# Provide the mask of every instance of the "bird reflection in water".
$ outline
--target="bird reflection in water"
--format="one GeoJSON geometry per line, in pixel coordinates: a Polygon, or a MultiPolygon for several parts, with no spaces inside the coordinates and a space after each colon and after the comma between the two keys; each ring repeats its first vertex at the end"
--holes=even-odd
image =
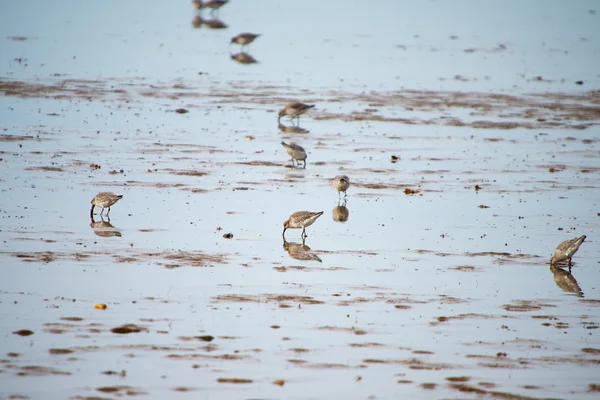
{"type": "Polygon", "coordinates": [[[290,126],[287,126],[279,122],[278,126],[279,130],[284,133],[301,133],[299,134],[309,133],[309,130],[294,125],[290,126]]]}
{"type": "Polygon", "coordinates": [[[584,297],[584,294],[573,275],[570,272],[555,265],[551,265],[549,270],[553,273],[555,284],[565,292],[573,293],[579,297],[584,297]]]}
{"type": "Polygon", "coordinates": [[[313,252],[309,246],[305,245],[305,240],[301,241],[303,243],[287,242],[284,238],[283,247],[288,253],[291,257],[297,260],[306,261],[315,261],[322,262],[322,260],[313,252]]]}
{"type": "Polygon", "coordinates": [[[91,219],[90,227],[94,230],[94,232],[97,236],[104,237],[120,237],[122,236],[121,232],[110,223],[110,217],[105,220],[101,217],[101,221],[95,221],[92,214],[91,219]]]}
{"type": "Polygon", "coordinates": [[[193,18],[192,22],[192,26],[195,28],[199,28],[203,26],[203,25],[209,28],[210,29],[225,29],[229,26],[219,19],[215,18],[211,19],[203,19],[201,16],[197,15],[193,18]]]}
{"type": "Polygon", "coordinates": [[[339,204],[335,207],[334,208],[332,212],[332,216],[334,221],[343,223],[347,221],[349,217],[349,211],[347,207],[346,206],[346,201],[345,201],[341,204],[339,204]]]}
{"type": "Polygon", "coordinates": [[[231,58],[241,64],[251,64],[258,63],[258,62],[254,57],[247,53],[243,52],[240,52],[235,54],[231,54],[231,58]]]}

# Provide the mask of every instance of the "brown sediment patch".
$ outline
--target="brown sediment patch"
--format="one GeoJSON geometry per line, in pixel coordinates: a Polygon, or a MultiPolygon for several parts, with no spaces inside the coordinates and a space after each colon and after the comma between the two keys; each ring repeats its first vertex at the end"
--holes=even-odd
{"type": "Polygon", "coordinates": [[[408,359],[364,359],[362,362],[365,364],[396,364],[405,365],[409,368],[415,370],[434,370],[457,369],[461,366],[456,365],[441,363],[427,363],[421,360],[414,358],[408,359]]]}
{"type": "Polygon", "coordinates": [[[361,348],[380,347],[385,347],[385,345],[383,344],[372,342],[369,342],[365,343],[351,343],[347,345],[350,347],[361,348]]]}
{"type": "Polygon", "coordinates": [[[436,318],[436,320],[429,323],[430,326],[436,326],[443,323],[454,320],[478,319],[498,319],[515,318],[513,317],[500,315],[484,314],[466,313],[468,314],[462,314],[451,316],[440,316],[436,318]]]}
{"type": "Polygon", "coordinates": [[[74,352],[74,351],[70,349],[52,348],[50,350],[49,348],[49,353],[53,355],[59,355],[70,354],[74,352]]]}
{"type": "Polygon", "coordinates": [[[523,360],[529,363],[542,363],[550,365],[555,364],[576,364],[580,366],[600,366],[600,358],[588,358],[583,355],[578,355],[570,357],[550,357],[528,358],[523,360]]]}
{"type": "Polygon", "coordinates": [[[173,391],[178,392],[190,392],[196,390],[195,388],[179,386],[172,389],[173,391]]]}
{"type": "Polygon", "coordinates": [[[181,190],[192,192],[190,193],[207,193],[210,191],[206,189],[196,188],[185,188],[181,190]]]}
{"type": "Polygon", "coordinates": [[[306,364],[309,362],[307,360],[297,359],[288,359],[287,362],[289,362],[293,364],[299,364],[297,365],[306,364]]]}
{"type": "Polygon", "coordinates": [[[600,349],[594,348],[582,348],[581,351],[585,353],[592,354],[600,354],[600,349]]]}
{"type": "Polygon", "coordinates": [[[506,304],[501,307],[507,311],[516,312],[527,312],[531,311],[540,310],[547,307],[557,307],[551,304],[539,303],[535,301],[521,300],[517,300],[510,304],[506,304]]]}
{"type": "Polygon", "coordinates": [[[596,306],[600,306],[600,299],[578,299],[578,302],[581,302],[586,304],[587,305],[596,306]]]}
{"type": "Polygon", "coordinates": [[[121,395],[134,396],[143,395],[147,395],[148,393],[142,389],[124,385],[118,386],[109,386],[99,387],[95,389],[98,391],[104,393],[112,393],[116,394],[120,397],[121,395]]]}
{"type": "Polygon", "coordinates": [[[292,266],[281,266],[279,267],[273,267],[274,270],[278,272],[287,272],[288,270],[295,271],[313,272],[316,271],[344,271],[351,270],[350,268],[340,267],[314,267],[292,266]]]}
{"type": "Polygon", "coordinates": [[[165,261],[156,261],[156,264],[169,268],[176,268],[184,266],[189,267],[213,267],[218,264],[225,264],[227,261],[226,256],[222,254],[208,254],[198,251],[175,251],[173,252],[151,253],[144,253],[137,256],[149,259],[167,260],[165,261]]]}
{"type": "Polygon", "coordinates": [[[60,320],[66,321],[70,321],[75,322],[83,321],[83,318],[79,317],[60,317],[60,320]]]}
{"type": "Polygon", "coordinates": [[[19,330],[12,332],[13,334],[21,336],[29,336],[34,334],[34,332],[30,330],[26,329],[23,329],[19,330]]]}
{"type": "Polygon", "coordinates": [[[454,270],[464,272],[473,272],[477,269],[473,266],[467,265],[464,265],[455,267],[450,267],[447,269],[454,270]]]}
{"type": "Polygon", "coordinates": [[[588,392],[600,392],[600,384],[589,384],[588,387],[588,392]]]}
{"type": "Polygon", "coordinates": [[[305,353],[310,351],[309,349],[301,348],[290,348],[289,351],[292,351],[298,353],[305,353]]]}
{"type": "Polygon", "coordinates": [[[464,393],[471,393],[482,396],[489,396],[493,398],[497,398],[507,400],[539,400],[536,398],[514,394],[506,392],[486,390],[473,386],[460,383],[449,384],[449,387],[464,393]]]}
{"type": "Polygon", "coordinates": [[[175,170],[167,169],[166,171],[171,174],[181,176],[186,176],[199,177],[203,176],[208,175],[208,172],[201,171],[195,170],[175,170]]]}
{"type": "Polygon", "coordinates": [[[351,369],[360,368],[357,366],[352,366],[347,364],[333,363],[313,363],[307,362],[305,363],[301,363],[297,364],[300,365],[304,368],[315,369],[351,369]]]}
{"type": "Polygon", "coordinates": [[[461,253],[452,253],[440,252],[432,250],[424,249],[418,249],[412,251],[418,254],[432,254],[440,257],[455,256],[478,257],[498,257],[492,262],[500,264],[506,264],[511,262],[513,263],[517,261],[522,264],[524,260],[537,260],[544,257],[542,257],[535,255],[519,253],[514,254],[506,252],[477,252],[473,253],[469,252],[461,253]]]}
{"type": "Polygon", "coordinates": [[[37,171],[56,172],[64,172],[64,169],[60,167],[50,166],[39,166],[37,167],[31,167],[25,168],[25,170],[32,171],[37,171]]]}
{"type": "Polygon", "coordinates": [[[211,335],[203,335],[199,336],[181,336],[177,338],[184,341],[193,341],[198,340],[206,342],[211,342],[213,341],[215,337],[211,335]]]}
{"type": "Polygon", "coordinates": [[[249,379],[239,378],[219,378],[218,377],[217,382],[222,383],[242,384],[248,384],[253,383],[253,380],[249,379]]]}
{"type": "Polygon", "coordinates": [[[21,376],[40,376],[63,375],[71,375],[71,372],[59,370],[54,368],[39,366],[25,366],[21,367],[16,368],[19,372],[16,373],[16,375],[21,376]]]}
{"type": "Polygon", "coordinates": [[[0,135],[0,142],[15,142],[39,139],[32,136],[24,135],[26,136],[20,135],[0,135]]]}
{"type": "Polygon", "coordinates": [[[483,355],[474,355],[470,354],[465,356],[467,358],[477,359],[482,361],[477,363],[478,366],[486,368],[499,369],[527,369],[530,362],[524,359],[511,359],[507,357],[506,353],[499,353],[495,356],[483,355]]]}
{"type": "Polygon", "coordinates": [[[270,303],[272,302],[281,303],[291,302],[309,305],[318,304],[325,304],[325,301],[317,300],[310,296],[292,295],[269,294],[251,295],[237,295],[218,295],[213,297],[213,302],[243,302],[270,303]]]}
{"type": "Polygon", "coordinates": [[[351,333],[357,335],[366,335],[367,333],[366,331],[358,328],[353,327],[349,328],[340,327],[328,326],[322,326],[315,328],[318,330],[328,331],[341,332],[351,333]]]}
{"type": "Polygon", "coordinates": [[[403,190],[413,185],[409,184],[405,184],[383,183],[367,183],[353,182],[352,185],[353,187],[357,187],[369,189],[384,189],[403,190]]]}
{"type": "Polygon", "coordinates": [[[244,165],[257,166],[262,166],[279,167],[283,167],[287,165],[286,163],[277,163],[269,161],[249,161],[245,162],[237,162],[236,164],[244,165]]]}
{"type": "Polygon", "coordinates": [[[194,353],[192,354],[170,354],[165,356],[170,359],[183,360],[207,359],[214,360],[218,360],[233,361],[246,359],[250,358],[249,356],[236,354],[207,355],[203,354],[194,353]]]}
{"type": "Polygon", "coordinates": [[[121,326],[117,327],[111,329],[111,332],[118,334],[126,334],[143,332],[147,332],[149,331],[147,328],[133,324],[126,324],[121,326]]]}
{"type": "MultiPolygon", "coordinates": [[[[319,255],[320,254],[343,254],[364,255],[375,256],[379,254],[378,252],[369,251],[363,250],[338,250],[334,251],[324,250],[318,250],[319,255]]],[[[367,287],[362,287],[362,289],[366,288],[367,287]]],[[[360,287],[356,287],[357,289],[360,287]]],[[[371,287],[374,288],[376,287],[371,287]]]]}
{"type": "Polygon", "coordinates": [[[116,255],[114,255],[113,258],[117,263],[123,263],[138,262],[139,260],[133,257],[124,257],[116,255]]]}
{"type": "Polygon", "coordinates": [[[448,381],[453,382],[468,382],[471,378],[472,377],[464,376],[459,376],[457,377],[448,377],[444,378],[448,381]]]}
{"type": "Polygon", "coordinates": [[[13,256],[18,258],[25,262],[39,262],[48,263],[52,262],[56,260],[56,253],[49,251],[41,252],[19,253],[12,253],[13,256]]]}
{"type": "Polygon", "coordinates": [[[431,355],[435,353],[431,351],[421,350],[415,350],[411,352],[414,354],[416,354],[431,355]]]}

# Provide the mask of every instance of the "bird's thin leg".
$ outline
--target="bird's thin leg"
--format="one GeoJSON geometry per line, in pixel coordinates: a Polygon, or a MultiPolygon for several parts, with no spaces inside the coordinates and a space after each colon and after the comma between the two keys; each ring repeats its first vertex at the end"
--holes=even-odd
{"type": "Polygon", "coordinates": [[[108,211],[106,215],[108,217],[109,217],[110,211],[110,207],[108,207],[108,211]]]}
{"type": "Polygon", "coordinates": [[[307,168],[306,167],[306,160],[303,160],[303,169],[307,168]]]}
{"type": "Polygon", "coordinates": [[[303,229],[301,237],[306,238],[307,236],[305,231],[305,227],[303,227],[303,229]]]}

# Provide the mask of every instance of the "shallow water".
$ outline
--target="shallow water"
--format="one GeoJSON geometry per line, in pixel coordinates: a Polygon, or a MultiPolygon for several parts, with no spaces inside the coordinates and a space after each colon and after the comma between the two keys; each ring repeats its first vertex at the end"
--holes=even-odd
{"type": "Polygon", "coordinates": [[[5,337],[0,346],[0,398],[114,398],[126,396],[228,398],[595,398],[599,389],[600,253],[595,232],[599,224],[600,153],[599,32],[595,3],[504,2],[501,9],[488,4],[421,2],[411,5],[392,1],[346,8],[347,2],[308,2],[301,8],[275,1],[231,2],[218,13],[226,29],[191,26],[197,14],[187,2],[105,2],[101,4],[34,2],[12,4],[0,17],[0,217],[0,322],[5,337]],[[548,260],[558,242],[584,234],[588,237],[574,258],[573,270],[550,267],[548,260]],[[298,210],[325,211],[302,244],[299,230],[287,230],[285,244],[281,236],[283,220],[298,210]],[[124,194],[105,221],[89,218],[90,199],[104,189],[124,194]],[[317,104],[295,130],[286,117],[277,125],[277,110],[293,99],[317,104]],[[230,58],[240,47],[228,44],[231,37],[242,31],[262,33],[247,52],[259,62],[243,65],[230,58]],[[309,153],[306,169],[293,167],[280,141],[301,143],[309,153]],[[329,181],[342,172],[353,181],[343,209],[329,181]]]}

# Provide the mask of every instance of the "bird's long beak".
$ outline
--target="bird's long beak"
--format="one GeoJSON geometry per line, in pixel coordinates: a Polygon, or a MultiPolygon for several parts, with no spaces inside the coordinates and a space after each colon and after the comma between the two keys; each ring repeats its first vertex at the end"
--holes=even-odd
{"type": "Polygon", "coordinates": [[[285,240],[285,236],[284,235],[287,228],[284,228],[282,235],[282,236],[285,240]]]}
{"type": "Polygon", "coordinates": [[[90,212],[90,217],[93,218],[93,212],[95,205],[92,204],[92,206],[90,212]]]}

